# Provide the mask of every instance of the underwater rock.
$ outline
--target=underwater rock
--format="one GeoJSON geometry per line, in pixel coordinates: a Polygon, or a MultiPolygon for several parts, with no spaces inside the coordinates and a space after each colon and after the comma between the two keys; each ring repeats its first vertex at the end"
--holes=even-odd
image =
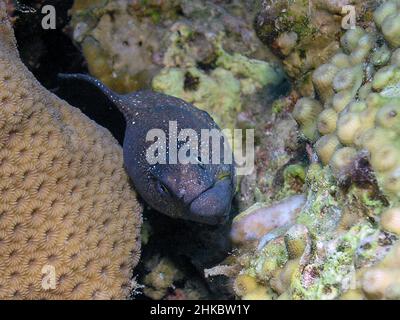
{"type": "Polygon", "coordinates": [[[106,102],[123,114],[126,125],[123,147],[124,166],[136,190],[150,207],[173,218],[185,219],[196,222],[214,225],[226,223],[229,218],[230,211],[236,183],[235,172],[235,166],[231,160],[234,156],[226,156],[226,152],[232,152],[229,147],[223,152],[216,154],[210,151],[207,156],[203,154],[201,149],[203,130],[220,132],[219,128],[209,114],[182,100],[168,95],[151,91],[139,91],[124,95],[119,95],[111,90],[98,80],[85,74],[60,75],[60,79],[68,88],[68,83],[72,82],[74,89],[79,83],[90,91],[82,94],[92,96],[94,101],[109,100],[106,102]],[[188,142],[179,143],[186,127],[192,130],[193,136],[189,135],[191,146],[188,142]],[[178,141],[166,143],[175,130],[178,141]],[[156,127],[157,133],[150,137],[149,133],[153,135],[156,127]],[[166,138],[167,132],[170,137],[166,138]]]}
{"type": "Polygon", "coordinates": [[[71,24],[73,40],[81,46],[84,55],[88,63],[89,72],[115,91],[123,93],[140,89],[149,84],[153,75],[157,70],[157,66],[153,61],[153,57],[160,49],[160,43],[163,31],[154,24],[151,17],[144,17],[141,22],[134,14],[137,10],[134,3],[129,1],[94,1],[76,0],[70,12],[72,17],[71,24]]]}
{"type": "Polygon", "coordinates": [[[274,299],[399,299],[399,259],[398,212],[399,198],[396,176],[399,156],[397,119],[399,99],[399,91],[397,33],[389,33],[389,29],[397,27],[395,23],[383,32],[383,21],[389,11],[396,17],[398,10],[398,1],[386,1],[373,12],[365,13],[375,19],[376,27],[366,21],[367,29],[360,27],[347,31],[340,39],[341,48],[315,70],[311,77],[316,91],[300,99],[294,109],[293,115],[300,125],[302,139],[315,146],[306,148],[310,163],[306,169],[304,192],[307,200],[295,220],[296,229],[284,231],[278,229],[272,230],[278,237],[269,239],[255,250],[239,247],[235,262],[243,267],[238,276],[249,275],[274,299]]]}
{"type": "Polygon", "coordinates": [[[288,1],[277,1],[267,0],[258,5],[259,11],[256,17],[254,25],[260,39],[282,58],[285,71],[295,82],[300,91],[304,95],[311,95],[314,90],[310,80],[310,72],[323,63],[338,49],[339,45],[337,39],[341,32],[342,7],[346,5],[354,6],[357,20],[365,22],[369,19],[366,10],[372,6],[368,1],[342,1],[320,0],[311,2],[302,0],[288,1]]]}
{"type": "Polygon", "coordinates": [[[193,29],[189,42],[193,49],[187,59],[194,58],[198,64],[206,68],[213,63],[213,49],[209,38],[224,32],[223,45],[226,50],[262,59],[271,56],[268,49],[264,47],[257,37],[252,27],[253,8],[246,1],[240,0],[226,2],[202,0],[198,1],[181,0],[167,1],[155,1],[151,0],[146,2],[125,0],[113,1],[100,0],[96,1],[75,0],[71,13],[72,17],[70,35],[83,50],[91,74],[119,93],[131,92],[140,88],[148,87],[153,76],[160,68],[165,66],[163,57],[172,53],[168,51],[171,28],[177,22],[189,23],[193,29]]]}
{"type": "Polygon", "coordinates": [[[260,203],[255,204],[234,218],[231,231],[231,239],[236,244],[243,244],[251,242],[257,242],[270,231],[277,228],[293,224],[297,215],[300,211],[305,202],[305,197],[302,195],[297,195],[288,198],[272,206],[267,206],[260,203]]]}
{"type": "Polygon", "coordinates": [[[303,151],[304,144],[298,138],[298,126],[290,113],[298,99],[296,94],[292,90],[292,95],[276,100],[272,103],[266,102],[266,111],[259,110],[255,112],[248,112],[246,113],[254,123],[255,137],[255,169],[252,174],[241,177],[239,188],[236,197],[239,212],[242,212],[257,202],[271,204],[278,202],[290,196],[302,193],[305,173],[306,159],[299,151],[303,151]]]}
{"type": "Polygon", "coordinates": [[[108,131],[93,122],[76,109],[43,88],[19,59],[13,32],[6,15],[4,2],[0,0],[0,160],[0,298],[5,299],[126,299],[136,285],[131,273],[139,260],[140,244],[141,208],[129,183],[129,179],[123,168],[122,149],[108,131]]]}
{"type": "Polygon", "coordinates": [[[239,212],[242,212],[257,202],[271,205],[275,202],[278,202],[290,196],[302,193],[305,173],[305,165],[304,158],[298,151],[303,146],[298,137],[298,126],[289,111],[293,109],[294,101],[290,98],[284,98],[267,105],[267,112],[248,112],[250,119],[254,120],[255,140],[255,169],[252,174],[247,175],[240,177],[239,184],[239,188],[235,197],[239,212]]]}
{"type": "Polygon", "coordinates": [[[235,128],[237,114],[246,109],[244,96],[252,95],[268,86],[279,85],[284,79],[283,73],[278,66],[260,60],[252,59],[238,53],[230,54],[224,50],[222,43],[223,35],[219,34],[209,39],[203,39],[210,48],[210,53],[212,60],[209,67],[205,70],[199,65],[198,50],[203,49],[199,44],[193,44],[192,38],[197,35],[188,23],[176,23],[171,27],[171,31],[168,48],[163,59],[164,68],[153,78],[152,85],[154,90],[178,97],[194,104],[200,108],[209,112],[222,128],[235,128]]]}

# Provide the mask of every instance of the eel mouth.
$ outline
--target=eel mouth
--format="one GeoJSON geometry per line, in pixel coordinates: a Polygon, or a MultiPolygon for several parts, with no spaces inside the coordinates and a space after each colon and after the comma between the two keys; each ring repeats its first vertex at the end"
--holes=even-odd
{"type": "Polygon", "coordinates": [[[212,225],[223,224],[228,220],[231,207],[232,195],[233,192],[231,179],[223,179],[218,181],[212,186],[203,192],[190,203],[189,208],[189,214],[188,219],[193,221],[212,225]]]}

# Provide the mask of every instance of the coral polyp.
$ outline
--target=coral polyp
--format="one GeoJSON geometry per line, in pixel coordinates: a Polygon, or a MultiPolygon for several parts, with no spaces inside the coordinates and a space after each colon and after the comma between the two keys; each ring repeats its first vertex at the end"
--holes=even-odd
{"type": "Polygon", "coordinates": [[[324,165],[327,165],[332,157],[334,153],[337,149],[341,147],[341,144],[339,140],[336,135],[332,134],[327,134],[329,135],[325,135],[318,140],[315,145],[315,148],[318,156],[324,165]]]}
{"type": "MultiPolygon", "coordinates": [[[[303,189],[306,199],[295,219],[285,226],[269,230],[259,239],[256,250],[249,252],[245,244],[241,242],[237,259],[242,268],[241,274],[253,277],[273,299],[400,299],[399,271],[400,261],[399,223],[400,187],[400,133],[399,128],[400,84],[399,67],[400,57],[398,23],[399,1],[388,1],[378,5],[373,15],[374,22],[367,19],[354,28],[344,32],[340,39],[340,46],[330,56],[318,64],[310,77],[313,90],[300,90],[304,93],[297,101],[292,113],[299,126],[301,141],[305,141],[309,163],[306,169],[305,183],[303,189]]],[[[280,49],[287,48],[284,54],[293,55],[297,48],[293,46],[294,36],[287,33],[278,37],[277,43],[281,44],[280,49]]],[[[319,1],[324,4],[338,2],[330,1],[319,1]]]]}
{"type": "Polygon", "coordinates": [[[299,123],[302,130],[304,134],[307,138],[311,140],[315,140],[318,134],[317,131],[317,118],[319,114],[322,110],[322,106],[317,100],[310,98],[302,98],[297,101],[293,111],[293,116],[295,120],[299,123]]]}
{"type": "Polygon", "coordinates": [[[333,133],[336,129],[336,124],[338,116],[337,112],[331,108],[327,108],[320,113],[318,117],[318,121],[317,125],[318,131],[322,134],[326,134],[333,133]]]}

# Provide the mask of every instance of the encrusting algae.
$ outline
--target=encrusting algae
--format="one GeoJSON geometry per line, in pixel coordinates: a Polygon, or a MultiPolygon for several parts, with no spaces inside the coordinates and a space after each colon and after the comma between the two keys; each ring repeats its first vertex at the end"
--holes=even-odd
{"type": "Polygon", "coordinates": [[[133,267],[137,264],[140,253],[140,242],[141,210],[123,167],[122,150],[110,133],[90,120],[79,111],[43,88],[21,62],[18,55],[14,35],[6,13],[4,1],[0,1],[0,199],[0,299],[123,299],[128,297],[135,285],[132,275],[133,267]]]}

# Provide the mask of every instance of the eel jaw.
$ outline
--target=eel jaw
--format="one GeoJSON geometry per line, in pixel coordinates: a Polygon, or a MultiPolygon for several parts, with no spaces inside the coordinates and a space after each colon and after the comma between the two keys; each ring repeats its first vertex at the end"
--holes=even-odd
{"type": "Polygon", "coordinates": [[[218,181],[211,187],[203,192],[190,203],[188,216],[186,217],[188,220],[211,225],[224,224],[228,220],[230,211],[233,192],[232,182],[231,179],[224,179],[218,181]]]}

